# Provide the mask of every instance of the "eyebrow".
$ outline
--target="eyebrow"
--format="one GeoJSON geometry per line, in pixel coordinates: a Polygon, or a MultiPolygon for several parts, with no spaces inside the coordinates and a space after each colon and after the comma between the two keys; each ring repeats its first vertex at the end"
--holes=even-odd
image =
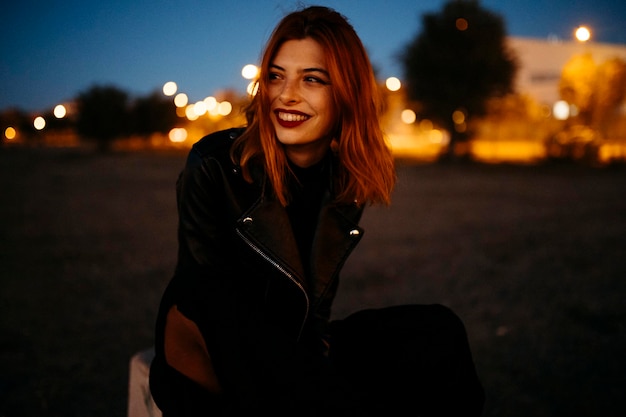
{"type": "MultiPolygon", "coordinates": [[[[320,68],[313,67],[309,68],[304,68],[302,71],[303,73],[318,72],[323,74],[329,77],[329,74],[327,70],[320,68]]],[[[270,68],[275,68],[282,71],[285,71],[285,69],[278,65],[274,64],[270,64],[270,68]]]]}

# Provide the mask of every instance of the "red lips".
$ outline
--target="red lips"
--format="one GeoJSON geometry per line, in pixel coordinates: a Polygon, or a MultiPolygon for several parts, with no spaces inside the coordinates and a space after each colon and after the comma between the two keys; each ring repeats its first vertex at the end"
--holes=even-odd
{"type": "Polygon", "coordinates": [[[309,119],[309,116],[304,113],[296,111],[289,111],[278,109],[274,111],[276,119],[278,123],[281,127],[290,128],[294,128],[299,126],[309,119]],[[283,118],[280,118],[282,114],[283,118]]]}

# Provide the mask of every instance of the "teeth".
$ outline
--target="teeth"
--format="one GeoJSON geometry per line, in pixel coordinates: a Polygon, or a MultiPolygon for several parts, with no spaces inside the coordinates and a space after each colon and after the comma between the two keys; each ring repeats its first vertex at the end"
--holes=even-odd
{"type": "Polygon", "coordinates": [[[308,116],[289,113],[279,112],[278,116],[281,120],[291,122],[302,121],[307,120],[308,116]]]}

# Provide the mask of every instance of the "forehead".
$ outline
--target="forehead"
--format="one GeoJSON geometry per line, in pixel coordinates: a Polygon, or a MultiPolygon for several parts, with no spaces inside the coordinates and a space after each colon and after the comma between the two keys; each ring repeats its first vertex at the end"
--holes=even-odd
{"type": "Polygon", "coordinates": [[[310,38],[295,40],[289,40],[285,42],[280,46],[271,64],[283,67],[288,65],[291,66],[300,66],[304,68],[310,67],[315,68],[326,68],[326,58],[324,50],[318,42],[310,38]]]}

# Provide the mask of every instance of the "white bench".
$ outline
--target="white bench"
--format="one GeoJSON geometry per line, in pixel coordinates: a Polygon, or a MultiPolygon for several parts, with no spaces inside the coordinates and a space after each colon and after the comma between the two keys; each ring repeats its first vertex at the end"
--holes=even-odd
{"type": "Polygon", "coordinates": [[[153,400],[149,387],[149,371],[151,362],[154,356],[154,348],[148,348],[137,353],[131,357],[129,365],[129,379],[128,404],[127,417],[162,417],[162,413],[153,400]]]}

